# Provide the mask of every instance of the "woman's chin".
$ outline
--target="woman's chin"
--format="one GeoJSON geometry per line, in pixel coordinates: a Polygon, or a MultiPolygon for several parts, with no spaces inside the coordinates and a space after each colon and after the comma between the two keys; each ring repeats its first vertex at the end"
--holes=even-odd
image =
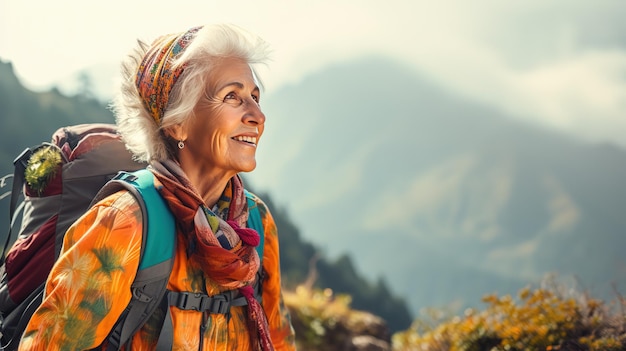
{"type": "Polygon", "coordinates": [[[253,160],[251,161],[241,165],[241,167],[239,167],[239,171],[237,172],[249,173],[247,172],[252,172],[256,167],[256,160],[253,160]]]}

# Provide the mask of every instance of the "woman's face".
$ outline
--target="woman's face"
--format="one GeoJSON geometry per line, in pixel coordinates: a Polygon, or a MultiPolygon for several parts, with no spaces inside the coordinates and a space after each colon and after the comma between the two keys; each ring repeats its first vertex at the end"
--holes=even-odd
{"type": "Polygon", "coordinates": [[[255,81],[251,70],[246,62],[236,59],[229,58],[221,60],[212,71],[208,80],[210,84],[206,87],[206,92],[194,109],[194,116],[187,125],[187,137],[181,154],[186,153],[185,158],[190,159],[198,167],[202,167],[206,170],[226,172],[226,176],[231,176],[239,172],[250,172],[256,167],[255,155],[257,146],[264,129],[265,116],[260,109],[260,91],[255,81]]]}

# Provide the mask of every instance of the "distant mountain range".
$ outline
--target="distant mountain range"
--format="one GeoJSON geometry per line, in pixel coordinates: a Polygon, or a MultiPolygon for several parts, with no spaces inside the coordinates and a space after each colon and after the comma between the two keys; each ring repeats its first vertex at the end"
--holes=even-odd
{"type": "Polygon", "coordinates": [[[283,87],[262,98],[262,106],[267,116],[266,131],[259,147],[259,167],[248,176],[255,186],[269,192],[294,220],[304,239],[312,242],[331,258],[347,252],[354,260],[357,270],[371,279],[382,279],[408,300],[415,315],[423,307],[451,306],[457,308],[479,305],[481,296],[487,293],[514,293],[525,285],[538,282],[550,272],[565,277],[576,277],[583,288],[607,298],[611,298],[611,283],[626,291],[626,256],[621,252],[626,245],[626,150],[610,144],[593,145],[570,136],[524,123],[502,112],[465,99],[445,89],[404,65],[387,58],[367,57],[323,69],[295,84],[283,87]]]}
{"type": "Polygon", "coordinates": [[[425,306],[476,305],[485,292],[514,293],[526,284],[538,282],[548,273],[577,278],[584,289],[606,296],[610,295],[612,282],[626,290],[626,254],[626,151],[614,145],[592,145],[572,137],[526,124],[503,113],[464,99],[447,91],[403,65],[385,58],[370,57],[327,68],[293,85],[278,90],[262,102],[267,118],[266,134],[260,146],[260,165],[251,178],[268,187],[280,202],[289,204],[289,212],[301,228],[303,236],[320,246],[330,255],[348,252],[369,277],[383,276],[399,292],[408,297],[414,312],[425,306]]]}

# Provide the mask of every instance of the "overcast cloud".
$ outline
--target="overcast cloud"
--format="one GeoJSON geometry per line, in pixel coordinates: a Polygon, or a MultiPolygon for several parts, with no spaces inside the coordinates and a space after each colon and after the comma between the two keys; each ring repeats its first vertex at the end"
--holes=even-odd
{"type": "Polygon", "coordinates": [[[81,70],[95,65],[116,63],[134,44],[135,38],[150,39],[167,32],[180,31],[199,24],[219,22],[235,23],[264,37],[272,46],[274,59],[264,78],[269,93],[283,84],[297,80],[327,64],[369,53],[389,55],[407,62],[418,72],[462,95],[505,111],[515,116],[597,141],[612,141],[626,147],[626,20],[626,2],[621,0],[573,1],[428,1],[247,1],[214,3],[206,1],[122,1],[94,2],[65,0],[61,1],[4,1],[0,3],[0,59],[12,62],[17,74],[27,86],[37,90],[57,83],[81,70]]]}

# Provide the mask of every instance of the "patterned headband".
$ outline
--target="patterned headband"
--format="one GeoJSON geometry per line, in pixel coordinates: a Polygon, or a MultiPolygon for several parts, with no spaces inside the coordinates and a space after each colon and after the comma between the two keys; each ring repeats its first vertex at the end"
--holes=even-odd
{"type": "Polygon", "coordinates": [[[184,69],[184,64],[172,70],[172,64],[175,58],[180,55],[193,39],[198,31],[201,27],[194,27],[183,33],[173,34],[163,36],[155,40],[144,57],[138,69],[135,84],[146,108],[151,114],[157,124],[160,125],[166,107],[168,103],[171,90],[184,69]]]}

